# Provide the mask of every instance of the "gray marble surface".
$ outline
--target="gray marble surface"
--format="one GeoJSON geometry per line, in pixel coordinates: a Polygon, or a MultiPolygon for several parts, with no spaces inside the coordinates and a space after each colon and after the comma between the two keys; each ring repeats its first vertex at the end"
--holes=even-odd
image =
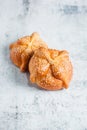
{"type": "Polygon", "coordinates": [[[87,0],[0,0],[0,130],[87,130],[87,51],[87,0]],[[21,73],[19,69],[12,64],[9,58],[9,45],[20,37],[30,34],[35,31],[40,33],[41,37],[47,42],[50,48],[65,49],[69,51],[72,62],[74,68],[73,79],[70,85],[69,89],[60,91],[48,91],[42,90],[31,84],[28,80],[28,75],[25,73],[21,73]]]}

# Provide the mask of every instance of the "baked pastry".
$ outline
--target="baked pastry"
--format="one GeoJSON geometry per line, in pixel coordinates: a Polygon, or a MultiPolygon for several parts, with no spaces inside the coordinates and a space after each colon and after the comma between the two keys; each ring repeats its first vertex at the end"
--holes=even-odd
{"type": "Polygon", "coordinates": [[[47,45],[46,44],[40,37],[38,33],[34,33],[30,36],[26,36],[17,40],[17,41],[10,45],[10,57],[13,63],[20,68],[21,71],[24,72],[27,70],[29,70],[30,74],[30,80],[32,83],[36,83],[38,86],[47,90],[57,90],[65,88],[68,88],[70,81],[72,77],[72,74],[73,70],[72,65],[69,59],[69,55],[67,51],[64,50],[62,51],[52,49],[48,49],[47,45]]]}
{"type": "Polygon", "coordinates": [[[15,65],[19,67],[22,72],[26,71],[28,69],[28,65],[30,57],[32,56],[34,51],[40,47],[48,48],[47,47],[47,46],[45,42],[40,38],[39,34],[35,32],[36,33],[34,33],[30,36],[26,36],[17,40],[17,41],[10,45],[10,57],[12,61],[15,65]]]}
{"type": "Polygon", "coordinates": [[[32,83],[36,83],[39,87],[49,90],[58,90],[64,88],[68,88],[70,80],[71,80],[72,74],[72,65],[69,59],[69,55],[67,51],[64,50],[62,51],[50,49],[47,49],[42,47],[38,49],[34,52],[34,53],[31,59],[30,60],[29,64],[30,80],[32,83]]]}

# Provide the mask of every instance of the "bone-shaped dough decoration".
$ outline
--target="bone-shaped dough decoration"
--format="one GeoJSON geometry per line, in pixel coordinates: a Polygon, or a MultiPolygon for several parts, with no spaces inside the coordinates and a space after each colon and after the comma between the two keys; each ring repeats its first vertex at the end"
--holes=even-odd
{"type": "Polygon", "coordinates": [[[47,47],[47,46],[45,42],[40,38],[39,34],[35,32],[34,34],[33,32],[31,36],[26,36],[19,39],[17,41],[10,45],[10,57],[12,61],[15,65],[19,67],[22,72],[26,71],[28,68],[28,64],[31,56],[33,55],[34,51],[40,47],[48,48],[47,47]]]}
{"type": "Polygon", "coordinates": [[[56,50],[43,48],[42,47],[38,49],[34,52],[34,53],[31,59],[29,64],[30,80],[32,83],[36,83],[38,86],[48,90],[58,90],[64,88],[68,88],[70,81],[72,77],[72,65],[69,59],[69,55],[67,51],[63,50],[63,51],[56,50]]]}

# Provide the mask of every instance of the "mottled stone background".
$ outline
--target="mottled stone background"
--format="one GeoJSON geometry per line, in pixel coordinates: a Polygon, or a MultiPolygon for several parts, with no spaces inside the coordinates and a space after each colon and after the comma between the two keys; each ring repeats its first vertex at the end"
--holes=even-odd
{"type": "Polygon", "coordinates": [[[0,0],[0,130],[87,130],[87,51],[87,0],[0,0]],[[13,42],[20,37],[27,35],[31,35],[30,34],[35,31],[39,32],[42,38],[48,43],[49,47],[60,49],[66,49],[69,51],[74,68],[73,79],[68,90],[56,91],[48,91],[42,90],[37,88],[37,86],[33,85],[28,82],[28,75],[24,73],[21,73],[19,69],[12,64],[9,58],[9,44],[13,42]]]}

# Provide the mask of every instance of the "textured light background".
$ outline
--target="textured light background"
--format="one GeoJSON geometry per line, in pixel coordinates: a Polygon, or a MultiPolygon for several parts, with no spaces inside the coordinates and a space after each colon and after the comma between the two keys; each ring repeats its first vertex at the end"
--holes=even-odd
{"type": "Polygon", "coordinates": [[[87,130],[87,51],[87,0],[0,0],[0,130],[87,130]],[[9,58],[9,44],[13,42],[19,38],[26,35],[30,35],[33,31],[39,32],[42,38],[47,42],[50,47],[57,49],[66,49],[69,51],[70,55],[74,68],[73,79],[68,90],[56,91],[47,91],[38,89],[35,85],[31,85],[28,81],[28,77],[26,73],[21,73],[19,69],[12,64],[9,58]]]}

